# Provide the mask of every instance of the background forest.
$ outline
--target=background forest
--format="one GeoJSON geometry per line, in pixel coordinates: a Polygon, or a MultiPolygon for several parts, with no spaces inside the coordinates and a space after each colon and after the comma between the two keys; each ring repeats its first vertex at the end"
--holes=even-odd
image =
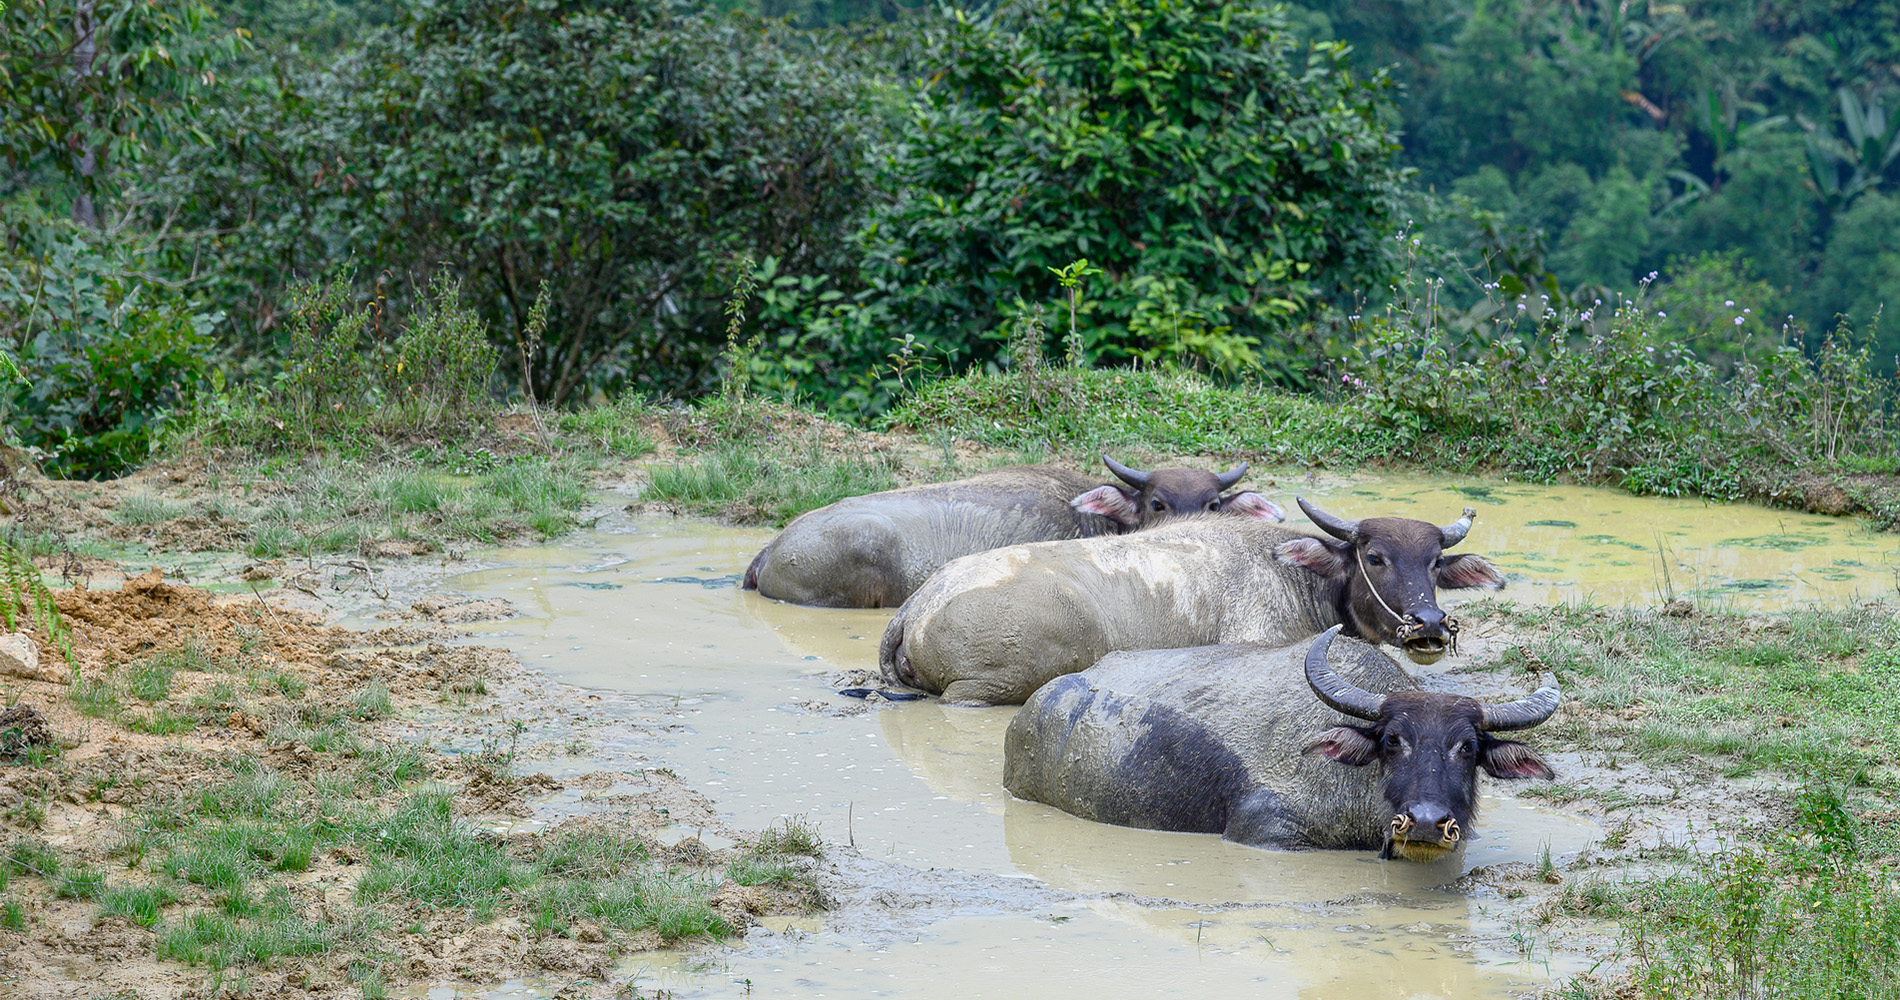
{"type": "MultiPolygon", "coordinates": [[[[648,398],[699,398],[740,367],[745,384],[861,421],[885,412],[918,377],[1010,366],[1030,348],[1085,366],[1190,367],[1217,379],[1336,394],[1356,385],[1442,431],[1458,422],[1404,380],[1438,383],[1508,347],[1539,365],[1606,337],[1718,377],[1795,347],[1812,359],[1847,351],[1866,379],[1892,373],[1900,326],[1878,321],[1900,284],[1900,4],[1892,0],[1660,3],[1637,0],[1397,0],[1287,4],[1105,0],[940,7],[871,0],[767,0],[712,5],[651,0],[13,0],[0,15],[1,359],[19,369],[4,405],[17,434],[69,475],[110,475],[140,461],[166,418],[238,392],[293,394],[320,374],[378,403],[405,392],[376,371],[448,371],[487,350],[505,359],[491,390],[565,408],[631,391],[648,398]],[[434,346],[397,345],[396,329],[436,316],[434,346]]],[[[1632,392],[1675,392],[1662,376],[1632,392]]]]}

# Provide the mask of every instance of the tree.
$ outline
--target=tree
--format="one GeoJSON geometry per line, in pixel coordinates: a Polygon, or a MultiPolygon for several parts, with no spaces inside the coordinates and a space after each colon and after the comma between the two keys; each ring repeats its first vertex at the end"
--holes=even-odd
{"type": "Polygon", "coordinates": [[[981,361],[1014,304],[1054,300],[1052,270],[1083,256],[1106,272],[1085,306],[1091,358],[1122,359],[1179,344],[1225,342],[1222,352],[1255,351],[1283,377],[1298,378],[1310,360],[1278,340],[1317,294],[1364,287],[1388,274],[1399,170],[1387,84],[1381,75],[1362,80],[1349,70],[1343,45],[1318,45],[1302,52],[1276,6],[1208,0],[1022,0],[982,17],[950,10],[930,26],[919,89],[884,182],[897,198],[872,231],[869,272],[903,331],[936,348],[981,361]]]}
{"type": "MultiPolygon", "coordinates": [[[[464,275],[463,295],[498,332],[522,329],[541,283],[552,289],[547,350],[530,373],[536,399],[558,405],[601,387],[631,386],[656,394],[693,395],[709,385],[724,337],[720,306],[739,255],[774,259],[782,273],[797,275],[849,270],[851,242],[872,187],[864,167],[879,129],[876,94],[850,55],[777,22],[708,13],[680,0],[433,0],[408,7],[397,22],[327,69],[262,81],[252,106],[219,122],[219,153],[189,175],[202,179],[189,198],[204,229],[237,231],[235,252],[250,255],[244,284],[267,291],[289,277],[335,272],[353,260],[361,274],[391,273],[391,289],[419,288],[428,272],[447,266],[464,275]]],[[[271,294],[258,294],[253,330],[269,326],[271,294]]]]}
{"type": "Polygon", "coordinates": [[[0,11],[0,157],[21,174],[47,168],[74,184],[73,218],[91,227],[99,223],[96,200],[112,191],[118,174],[137,165],[155,148],[191,132],[194,107],[204,89],[214,83],[213,62],[236,52],[245,39],[242,30],[221,30],[207,8],[193,0],[22,0],[0,11]]]}

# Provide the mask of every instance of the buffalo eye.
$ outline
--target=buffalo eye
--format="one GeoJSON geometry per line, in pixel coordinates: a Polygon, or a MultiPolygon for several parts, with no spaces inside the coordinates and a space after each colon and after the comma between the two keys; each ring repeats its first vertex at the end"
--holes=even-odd
{"type": "Polygon", "coordinates": [[[1441,555],[1435,559],[1434,566],[1434,570],[1442,570],[1445,563],[1445,558],[1441,555]]]}
{"type": "Polygon", "coordinates": [[[1151,502],[1151,507],[1153,511],[1159,512],[1165,510],[1166,505],[1159,499],[1153,499],[1151,502]]]}
{"type": "Polygon", "coordinates": [[[1381,742],[1384,749],[1394,752],[1402,748],[1403,742],[1400,736],[1395,733],[1387,732],[1383,737],[1381,742]]]}
{"type": "Polygon", "coordinates": [[[1456,753],[1462,757],[1475,757],[1479,749],[1478,741],[1474,738],[1469,738],[1457,744],[1456,753]]]}
{"type": "Polygon", "coordinates": [[[1375,553],[1368,553],[1366,557],[1366,562],[1372,566],[1383,566],[1386,562],[1382,555],[1375,553]]]}
{"type": "Polygon", "coordinates": [[[1218,499],[1209,502],[1206,509],[1209,511],[1218,511],[1220,508],[1220,502],[1218,499]]]}

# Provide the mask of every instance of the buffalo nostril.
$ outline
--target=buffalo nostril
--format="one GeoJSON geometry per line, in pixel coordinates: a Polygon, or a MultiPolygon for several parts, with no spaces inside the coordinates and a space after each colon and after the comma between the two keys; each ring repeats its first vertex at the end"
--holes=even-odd
{"type": "Polygon", "coordinates": [[[1441,828],[1448,824],[1455,825],[1455,821],[1444,807],[1426,804],[1414,806],[1402,817],[1407,820],[1406,830],[1416,828],[1442,832],[1441,828]]]}

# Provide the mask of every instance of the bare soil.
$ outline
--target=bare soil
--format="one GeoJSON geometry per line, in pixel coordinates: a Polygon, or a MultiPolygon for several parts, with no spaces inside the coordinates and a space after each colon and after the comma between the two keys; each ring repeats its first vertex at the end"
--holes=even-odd
{"type": "MultiPolygon", "coordinates": [[[[284,734],[284,720],[348,713],[354,697],[371,683],[383,685],[395,710],[389,720],[362,724],[366,740],[421,745],[427,778],[453,787],[456,813],[482,821],[530,816],[527,799],[562,787],[547,775],[468,766],[469,755],[445,752],[504,739],[503,706],[566,700],[578,726],[602,721],[601,706],[528,675],[508,650],[454,644],[461,637],[444,624],[512,615],[504,603],[418,600],[391,626],[361,632],[331,625],[309,597],[295,589],[221,596],[168,581],[156,568],[132,577],[94,560],[84,577],[122,582],[118,590],[55,590],[83,684],[159,652],[184,650],[207,669],[174,673],[167,704],[194,705],[198,718],[188,732],[161,736],[139,731],[155,712],[130,698],[117,720],[81,714],[71,680],[2,679],[24,744],[58,747],[41,765],[19,761],[0,770],[0,842],[37,841],[53,847],[65,872],[88,869],[105,873],[109,885],[136,884],[145,876],[116,849],[141,810],[186,798],[231,778],[233,761],[249,756],[294,781],[349,763],[284,734]],[[289,677],[296,697],[243,679],[289,677]],[[220,683],[242,694],[221,704],[212,692],[220,683]]],[[[103,915],[96,900],[56,898],[53,883],[15,875],[8,895],[24,908],[24,930],[0,930],[0,995],[27,997],[120,995],[163,998],[203,996],[215,981],[209,970],[157,958],[154,931],[103,915]]],[[[566,936],[538,933],[513,915],[483,922],[451,910],[398,902],[378,914],[385,926],[409,931],[377,935],[385,968],[401,969],[389,985],[495,981],[522,974],[589,981],[588,993],[625,995],[613,972],[619,955],[663,945],[657,932],[617,936],[585,922],[566,936]]],[[[498,834],[511,849],[530,850],[536,837],[606,826],[624,835],[684,823],[732,843],[748,836],[723,825],[712,803],[661,766],[629,759],[625,768],[569,779],[579,788],[624,789],[545,831],[498,834]]],[[[351,953],[340,951],[226,975],[221,987],[263,996],[333,996],[351,990],[351,953]]],[[[353,920],[352,888],[362,869],[357,852],[343,844],[318,857],[289,886],[294,900],[311,920],[353,920]]],[[[726,885],[711,900],[714,909],[741,931],[763,914],[805,912],[807,902],[769,887],[726,885]]],[[[715,877],[737,851],[715,850],[690,837],[656,850],[677,871],[715,877]]],[[[62,651],[38,635],[41,663],[64,666],[62,651]]],[[[559,754],[545,745],[517,749],[520,759],[559,754]]],[[[210,902],[208,896],[174,903],[167,916],[210,902]]]]}

